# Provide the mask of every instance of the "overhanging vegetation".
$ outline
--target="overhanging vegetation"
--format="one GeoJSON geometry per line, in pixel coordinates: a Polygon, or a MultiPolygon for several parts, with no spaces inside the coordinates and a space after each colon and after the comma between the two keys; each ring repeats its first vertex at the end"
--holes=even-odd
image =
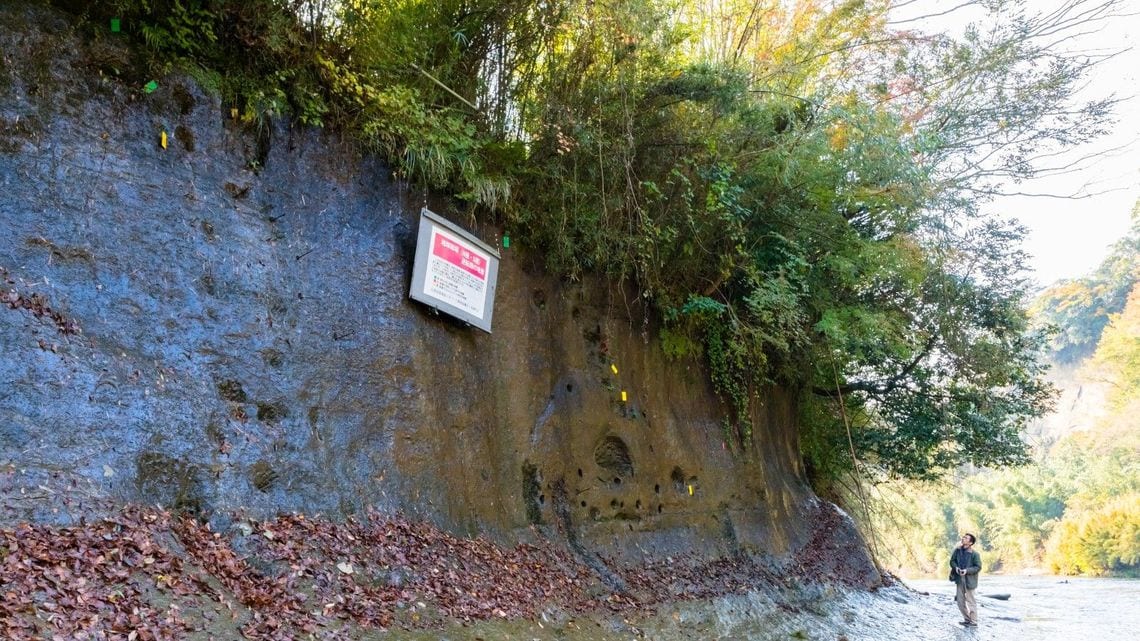
{"type": "Polygon", "coordinates": [[[1049,389],[1040,379],[1039,336],[1026,323],[1020,229],[982,213],[980,206],[1004,181],[1033,175],[1035,159],[1102,133],[1113,101],[1071,103],[1092,58],[1060,51],[1067,35],[1112,17],[1117,0],[1077,1],[1043,18],[1024,13],[1021,2],[987,2],[994,15],[953,39],[892,24],[890,2],[629,2],[446,0],[432,1],[124,0],[74,4],[56,3],[87,16],[93,38],[116,38],[104,25],[116,17],[142,53],[130,67],[103,66],[130,84],[176,67],[186,68],[253,129],[280,115],[307,125],[335,127],[389,159],[399,175],[454,195],[476,216],[508,228],[513,238],[545,252],[550,270],[571,279],[592,271],[631,285],[658,316],[663,350],[678,358],[704,358],[714,386],[731,408],[728,437],[745,448],[751,441],[750,415],[765,383],[802,389],[802,447],[814,477],[826,481],[862,462],[863,472],[928,478],[962,463],[1000,466],[1026,460],[1019,428],[1048,407],[1049,389]]]}

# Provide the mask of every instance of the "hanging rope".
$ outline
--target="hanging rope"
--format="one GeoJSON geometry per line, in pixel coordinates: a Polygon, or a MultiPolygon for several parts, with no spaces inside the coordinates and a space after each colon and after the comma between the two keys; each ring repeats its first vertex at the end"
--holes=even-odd
{"type": "Polygon", "coordinates": [[[876,559],[880,558],[875,530],[868,502],[862,486],[858,460],[854,446],[850,423],[847,416],[834,356],[832,356],[831,362],[839,407],[840,412],[846,432],[850,455],[853,463],[853,472],[856,490],[862,505],[870,535],[872,551],[876,559]]]}

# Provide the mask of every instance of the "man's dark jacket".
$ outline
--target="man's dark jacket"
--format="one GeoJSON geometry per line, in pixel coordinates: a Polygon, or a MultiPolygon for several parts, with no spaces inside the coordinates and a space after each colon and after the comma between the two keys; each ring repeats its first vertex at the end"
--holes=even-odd
{"type": "Polygon", "coordinates": [[[963,578],[965,579],[965,588],[971,590],[976,589],[978,584],[978,574],[981,568],[980,554],[972,548],[968,550],[960,547],[956,547],[953,552],[950,561],[951,570],[949,579],[956,583],[963,578]],[[960,576],[957,571],[959,568],[967,570],[965,576],[960,576]]]}

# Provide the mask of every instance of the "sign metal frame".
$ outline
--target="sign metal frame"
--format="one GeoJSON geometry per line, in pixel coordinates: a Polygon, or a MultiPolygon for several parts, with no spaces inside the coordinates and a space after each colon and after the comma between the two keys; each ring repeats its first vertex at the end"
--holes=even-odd
{"type": "Polygon", "coordinates": [[[452,222],[424,207],[421,211],[414,264],[409,297],[489,333],[491,328],[500,254],[492,247],[452,222]]]}

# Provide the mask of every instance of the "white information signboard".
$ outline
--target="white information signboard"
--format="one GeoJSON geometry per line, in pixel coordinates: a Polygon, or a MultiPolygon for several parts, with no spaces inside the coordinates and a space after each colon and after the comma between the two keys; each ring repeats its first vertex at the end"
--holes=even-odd
{"type": "Polygon", "coordinates": [[[449,221],[425,208],[421,212],[416,254],[410,297],[467,322],[490,333],[499,254],[495,250],[449,221]]]}

